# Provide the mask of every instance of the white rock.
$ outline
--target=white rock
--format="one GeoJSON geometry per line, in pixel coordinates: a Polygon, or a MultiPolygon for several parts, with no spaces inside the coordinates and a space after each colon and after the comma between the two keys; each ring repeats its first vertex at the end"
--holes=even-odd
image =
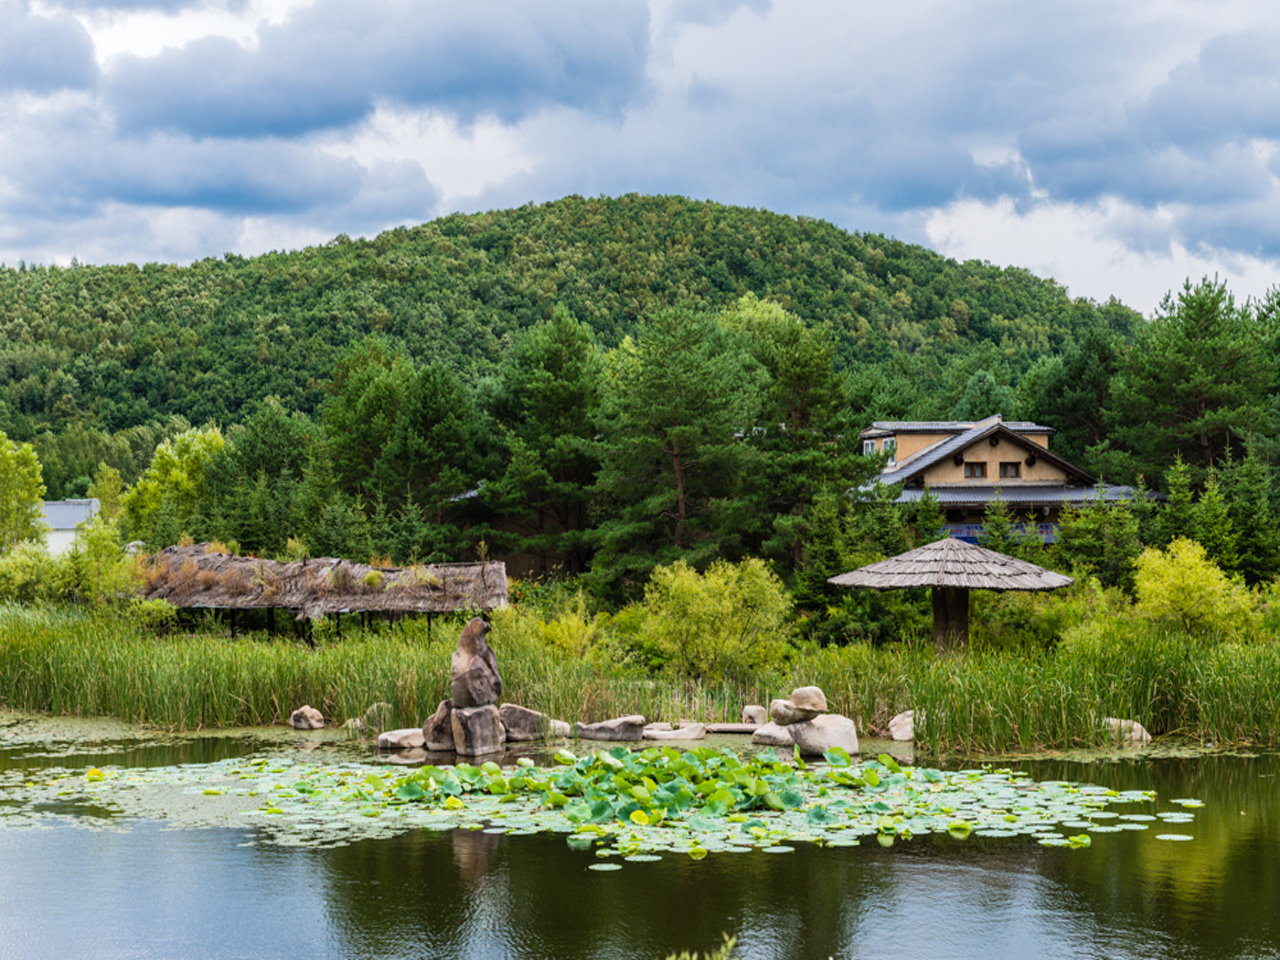
{"type": "Polygon", "coordinates": [[[799,707],[790,700],[775,699],[770,702],[769,714],[773,722],[783,726],[811,719],[819,715],[820,711],[799,707]]]}
{"type": "Polygon", "coordinates": [[[752,744],[770,746],[791,746],[794,742],[790,727],[771,722],[758,727],[752,735],[752,744]]]}
{"type": "Polygon", "coordinates": [[[696,740],[705,739],[707,732],[706,726],[700,723],[696,723],[668,730],[652,729],[652,725],[644,729],[643,734],[645,740],[696,740]]]}
{"type": "Polygon", "coordinates": [[[555,719],[549,719],[550,727],[550,736],[558,738],[570,738],[573,734],[573,726],[566,721],[555,719]]]}
{"type": "Polygon", "coordinates": [[[742,722],[751,724],[762,725],[768,722],[768,716],[764,707],[760,705],[748,705],[743,707],[742,716],[742,722]]]}
{"type": "Polygon", "coordinates": [[[803,756],[820,756],[825,752],[836,747],[841,747],[852,755],[859,753],[859,746],[855,723],[850,719],[836,714],[824,714],[813,719],[791,725],[788,730],[803,756]]]}
{"type": "Polygon", "coordinates": [[[304,705],[293,712],[290,716],[288,722],[290,727],[301,730],[320,729],[324,727],[325,723],[320,712],[308,705],[304,705]]]}
{"type": "Polygon", "coordinates": [[[375,731],[384,731],[389,727],[392,721],[393,708],[389,702],[375,702],[366,709],[364,716],[364,723],[375,731]]]}
{"type": "Polygon", "coordinates": [[[804,710],[810,710],[816,713],[826,712],[829,708],[823,691],[816,685],[794,689],[789,700],[798,708],[804,710]]]}
{"type": "Polygon", "coordinates": [[[674,729],[671,723],[663,721],[655,721],[645,725],[644,730],[646,733],[650,731],[670,731],[674,729]]]}
{"type": "Polygon", "coordinates": [[[577,738],[587,740],[620,741],[637,741],[642,739],[646,719],[641,715],[631,715],[589,724],[578,722],[574,729],[577,738]]]}
{"type": "Polygon", "coordinates": [[[425,736],[422,728],[404,728],[381,733],[378,737],[377,744],[380,749],[400,750],[414,748],[421,748],[425,746],[425,736]]]}
{"type": "Polygon", "coordinates": [[[1103,727],[1111,731],[1115,742],[1131,744],[1140,743],[1149,743],[1152,739],[1149,733],[1138,721],[1108,717],[1102,720],[1103,727]]]}
{"type": "Polygon", "coordinates": [[[891,739],[895,741],[912,741],[914,737],[914,710],[907,710],[897,715],[891,719],[888,726],[891,739]]]}

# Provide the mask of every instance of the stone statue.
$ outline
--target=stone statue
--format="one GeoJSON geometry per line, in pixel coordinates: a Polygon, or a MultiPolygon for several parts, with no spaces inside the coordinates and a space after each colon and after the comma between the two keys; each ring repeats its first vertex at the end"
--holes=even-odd
{"type": "Polygon", "coordinates": [[[502,693],[503,685],[494,652],[484,640],[491,626],[480,617],[471,619],[460,636],[457,649],[451,656],[451,681],[452,705],[454,709],[484,706],[496,703],[502,693]]]}

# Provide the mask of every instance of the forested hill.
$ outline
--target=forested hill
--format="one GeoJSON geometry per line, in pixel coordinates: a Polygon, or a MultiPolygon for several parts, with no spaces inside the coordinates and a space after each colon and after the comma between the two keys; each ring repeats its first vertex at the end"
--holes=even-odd
{"type": "MultiPolygon", "coordinates": [[[[19,441],[73,423],[114,431],[179,413],[193,423],[241,421],[264,396],[278,395],[287,407],[315,413],[339,354],[375,331],[420,360],[446,360],[470,378],[493,370],[518,334],[563,304],[607,345],[616,344],[649,310],[676,302],[718,309],[748,292],[777,301],[808,322],[831,324],[839,338],[838,363],[849,368],[893,360],[912,364],[912,389],[951,370],[974,369],[963,357],[1004,365],[1006,385],[1044,353],[1057,353],[1085,326],[1098,319],[1125,338],[1138,316],[1122,306],[1070,299],[1061,286],[1018,269],[951,261],[926,249],[876,235],[846,232],[825,222],[678,198],[631,196],[614,199],[570,197],[548,204],[474,215],[452,215],[421,226],[391,230],[368,242],[340,236],[323,247],[245,258],[233,254],[188,265],[11,267],[0,270],[0,428],[19,441]]],[[[968,373],[952,377],[962,387],[968,373]]]]}

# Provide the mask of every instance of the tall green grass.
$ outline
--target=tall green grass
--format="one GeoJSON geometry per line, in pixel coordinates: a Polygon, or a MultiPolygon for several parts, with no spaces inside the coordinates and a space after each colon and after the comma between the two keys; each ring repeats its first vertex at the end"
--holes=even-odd
{"type": "MultiPolygon", "coordinates": [[[[764,703],[806,684],[822,687],[833,710],[855,718],[862,733],[883,732],[893,714],[915,708],[918,741],[932,755],[1022,752],[1106,743],[1101,717],[1136,718],[1155,735],[1176,734],[1212,742],[1280,743],[1280,644],[1205,646],[1156,627],[1119,622],[1055,653],[975,652],[941,660],[928,651],[859,645],[804,650],[785,665],[742,681],[699,684],[594,657],[564,654],[517,631],[492,636],[506,686],[504,698],[567,720],[593,721],[636,712],[652,720],[737,721],[744,703],[764,703]]],[[[231,639],[208,632],[157,637],[125,622],[70,611],[0,607],[0,705],[61,714],[98,715],[178,729],[281,723],[295,707],[307,702],[339,725],[378,701],[390,703],[396,725],[419,725],[448,694],[449,661],[462,622],[439,623],[430,638],[421,622],[321,643],[317,650],[283,640],[231,639]]]]}

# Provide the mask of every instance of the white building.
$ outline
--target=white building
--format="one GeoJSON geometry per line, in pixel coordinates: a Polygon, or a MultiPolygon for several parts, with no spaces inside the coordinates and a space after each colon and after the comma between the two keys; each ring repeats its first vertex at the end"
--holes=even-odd
{"type": "Polygon", "coordinates": [[[52,501],[44,501],[42,505],[44,516],[44,522],[48,525],[47,548],[50,556],[57,556],[67,552],[75,541],[77,528],[81,523],[91,520],[98,512],[100,505],[98,498],[87,499],[52,501]]]}

